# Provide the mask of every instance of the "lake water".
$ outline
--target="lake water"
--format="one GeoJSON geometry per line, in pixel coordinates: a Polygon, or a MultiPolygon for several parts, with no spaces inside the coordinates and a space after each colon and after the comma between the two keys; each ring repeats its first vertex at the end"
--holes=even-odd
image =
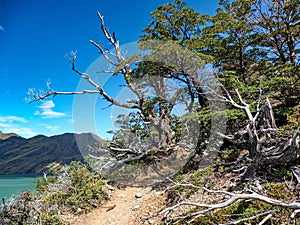
{"type": "Polygon", "coordinates": [[[27,174],[25,175],[0,175],[0,198],[1,202],[0,205],[2,202],[2,198],[8,199],[9,198],[13,196],[17,195],[21,192],[27,190],[34,190],[36,189],[36,185],[35,180],[38,176],[38,175],[27,174]]]}

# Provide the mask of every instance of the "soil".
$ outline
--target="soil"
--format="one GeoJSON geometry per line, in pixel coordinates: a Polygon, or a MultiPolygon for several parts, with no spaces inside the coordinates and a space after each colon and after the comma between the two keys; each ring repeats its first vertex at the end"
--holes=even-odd
{"type": "MultiPolygon", "coordinates": [[[[143,187],[137,187],[127,186],[123,188],[112,187],[108,185],[107,190],[110,196],[110,200],[88,213],[78,211],[77,215],[66,215],[63,219],[69,222],[73,225],[126,225],[161,224],[162,215],[161,217],[156,214],[166,208],[167,194],[164,189],[160,190],[159,188],[153,188],[149,186],[143,187]]],[[[143,184],[153,185],[159,183],[169,175],[172,174],[184,165],[189,155],[189,153],[182,149],[177,147],[173,153],[168,157],[160,161],[159,168],[155,168],[158,166],[150,166],[146,168],[147,170],[143,176],[139,176],[134,180],[136,185],[143,184]]],[[[123,179],[121,177],[117,180],[123,179]]]]}
{"type": "Polygon", "coordinates": [[[150,187],[128,187],[119,189],[110,187],[111,196],[110,200],[105,203],[92,211],[86,214],[82,213],[82,214],[73,216],[70,218],[65,219],[73,225],[130,225],[153,224],[161,224],[161,217],[155,215],[159,212],[164,209],[166,202],[166,194],[162,191],[155,190],[150,187]]]}

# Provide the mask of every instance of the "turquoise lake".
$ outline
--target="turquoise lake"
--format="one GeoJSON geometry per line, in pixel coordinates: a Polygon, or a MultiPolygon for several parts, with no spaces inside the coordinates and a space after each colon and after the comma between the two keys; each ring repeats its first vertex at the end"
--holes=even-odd
{"type": "Polygon", "coordinates": [[[37,175],[29,175],[31,174],[26,175],[22,175],[18,174],[19,175],[0,175],[0,197],[1,201],[0,205],[2,202],[2,198],[7,199],[13,196],[17,195],[21,192],[27,190],[33,190],[33,192],[36,188],[36,186],[35,179],[39,176],[37,175]]]}

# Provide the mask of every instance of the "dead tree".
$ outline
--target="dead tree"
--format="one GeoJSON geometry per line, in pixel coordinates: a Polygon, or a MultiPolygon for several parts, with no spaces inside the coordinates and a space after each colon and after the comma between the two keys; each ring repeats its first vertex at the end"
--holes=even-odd
{"type": "Polygon", "coordinates": [[[258,170],[265,168],[269,165],[284,166],[290,165],[300,158],[300,143],[299,136],[300,132],[299,128],[295,131],[293,135],[289,137],[284,137],[277,134],[279,130],[276,125],[274,114],[271,103],[267,95],[265,97],[264,102],[261,106],[262,98],[261,93],[256,105],[256,112],[251,112],[250,105],[242,97],[238,89],[234,89],[238,102],[234,99],[232,95],[221,83],[220,85],[225,95],[221,95],[215,92],[211,89],[212,97],[214,100],[223,101],[234,107],[244,111],[248,119],[247,124],[243,129],[238,131],[232,135],[223,135],[223,137],[229,139],[238,146],[244,147],[249,151],[249,155],[251,162],[244,175],[249,178],[254,176],[258,170]]]}
{"type": "MultiPolygon", "coordinates": [[[[103,45],[91,40],[90,41],[99,51],[99,52],[112,68],[116,68],[110,72],[114,75],[122,75],[126,83],[126,86],[136,95],[136,99],[129,99],[124,102],[119,101],[108,94],[101,85],[98,84],[96,80],[91,77],[90,74],[85,73],[76,68],[75,64],[77,57],[75,52],[71,52],[69,59],[73,71],[77,74],[91,86],[91,89],[78,91],[71,91],[67,92],[54,90],[51,86],[50,82],[47,83],[47,91],[41,91],[39,92],[34,89],[29,89],[28,93],[30,98],[26,100],[30,103],[41,100],[51,96],[53,97],[59,95],[72,95],[95,94],[101,95],[109,104],[138,111],[144,120],[144,125],[153,126],[158,133],[159,139],[156,147],[159,149],[165,150],[170,146],[172,139],[172,132],[170,126],[170,120],[171,112],[181,94],[182,89],[176,90],[170,98],[169,92],[167,98],[165,93],[161,93],[167,90],[167,84],[166,80],[170,78],[163,75],[157,74],[152,77],[152,88],[154,88],[157,101],[156,105],[148,103],[154,100],[152,96],[150,100],[146,93],[147,84],[143,86],[143,81],[139,80],[139,76],[136,76],[135,71],[132,67],[132,64],[139,66],[136,62],[135,56],[126,58],[122,54],[118,39],[116,37],[115,33],[111,33],[105,25],[103,16],[98,11],[98,16],[101,23],[101,31],[108,42],[113,46],[113,50],[108,50],[103,45]],[[149,115],[149,106],[150,106],[153,113],[149,115]]],[[[139,159],[142,157],[146,157],[149,149],[141,149],[143,150],[136,151],[132,160],[139,159]]],[[[128,153],[132,154],[133,150],[131,148],[128,153]]],[[[123,150],[119,153],[124,154],[123,150]]],[[[129,159],[125,161],[131,161],[129,159]]]]}
{"type": "MultiPolygon", "coordinates": [[[[283,201],[268,197],[250,189],[246,189],[241,193],[234,193],[223,190],[212,190],[205,187],[201,186],[194,185],[190,183],[185,184],[177,183],[170,179],[170,181],[175,185],[172,187],[180,187],[193,188],[197,190],[205,192],[210,195],[219,195],[218,199],[222,200],[213,204],[204,203],[202,202],[182,201],[159,212],[155,216],[163,215],[167,225],[168,224],[179,224],[184,221],[186,225],[187,224],[193,223],[197,218],[205,216],[209,213],[211,218],[213,218],[213,212],[232,206],[235,203],[242,200],[249,201],[255,200],[264,202],[269,204],[273,206],[277,206],[280,208],[292,209],[293,211],[290,216],[290,221],[294,220],[296,216],[300,211],[300,203],[294,199],[290,201],[283,201]],[[176,215],[176,210],[186,205],[186,215],[176,215]]],[[[272,209],[268,209],[259,211],[254,216],[238,219],[228,223],[225,225],[234,224],[239,224],[243,222],[250,221],[256,219],[262,218],[259,224],[263,224],[271,218],[274,214],[278,212],[278,209],[272,209]]],[[[222,224],[217,221],[214,222],[217,224],[222,224]]]]}

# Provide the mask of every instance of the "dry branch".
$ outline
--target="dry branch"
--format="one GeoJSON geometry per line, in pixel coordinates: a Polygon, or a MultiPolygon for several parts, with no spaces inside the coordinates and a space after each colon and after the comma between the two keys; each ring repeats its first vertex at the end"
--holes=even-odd
{"type": "MultiPolygon", "coordinates": [[[[42,90],[38,92],[34,89],[29,89],[28,91],[29,99],[25,99],[30,103],[42,100],[51,96],[55,97],[57,95],[72,95],[95,94],[100,94],[106,100],[112,104],[122,107],[132,109],[141,109],[141,106],[139,102],[129,104],[117,101],[116,99],[107,94],[103,88],[95,81],[91,78],[89,74],[82,72],[76,68],[75,63],[77,58],[76,51],[72,51],[68,59],[72,66],[72,70],[79,75],[81,78],[86,80],[94,89],[78,91],[72,91],[66,92],[56,91],[52,89],[50,82],[47,82],[47,91],[42,91],[42,90]]],[[[104,18],[98,11],[98,16],[101,22],[101,29],[103,33],[106,38],[114,47],[115,53],[104,49],[101,45],[91,40],[89,41],[95,46],[96,46],[106,61],[112,66],[117,67],[119,63],[125,60],[121,53],[119,43],[116,38],[115,33],[111,34],[105,26],[104,22],[104,18]],[[115,56],[115,61],[108,56],[115,56]]],[[[122,68],[121,71],[126,81],[126,77],[131,71],[129,65],[126,65],[126,67],[122,68]]],[[[138,95],[139,99],[142,99],[142,96],[139,90],[135,90],[132,84],[127,82],[128,87],[135,93],[138,95]]]]}
{"type": "Polygon", "coordinates": [[[221,134],[222,137],[227,139],[236,145],[246,149],[249,151],[249,156],[252,160],[250,165],[245,173],[245,178],[254,177],[257,170],[261,169],[269,165],[276,165],[283,166],[295,162],[300,156],[300,152],[299,127],[294,133],[291,138],[282,137],[273,135],[278,129],[275,120],[275,118],[271,103],[267,95],[265,97],[265,101],[263,105],[259,105],[262,99],[262,92],[260,89],[260,94],[256,103],[256,112],[251,112],[251,104],[246,102],[243,98],[238,89],[234,89],[237,101],[233,96],[225,87],[223,84],[219,84],[223,91],[223,95],[214,91],[212,87],[208,87],[210,94],[209,100],[225,102],[234,107],[243,110],[247,116],[248,124],[243,128],[232,135],[227,135],[221,134]]]}
{"type": "MultiPolygon", "coordinates": [[[[190,183],[184,184],[179,183],[169,179],[176,187],[189,187],[202,190],[209,193],[214,194],[220,194],[224,196],[225,201],[218,203],[214,204],[196,203],[198,202],[183,201],[176,204],[161,211],[156,215],[163,215],[167,219],[168,215],[175,210],[181,206],[189,206],[198,208],[202,208],[193,212],[188,213],[187,215],[176,218],[181,221],[186,220],[192,218],[192,221],[201,216],[205,216],[206,213],[221,209],[226,208],[232,205],[236,202],[242,200],[256,200],[264,202],[274,206],[291,209],[295,209],[295,213],[291,215],[291,218],[295,214],[299,212],[300,206],[300,202],[290,201],[291,202],[282,201],[275,199],[259,194],[252,190],[244,190],[251,193],[234,193],[222,190],[211,190],[202,186],[197,186],[190,183]]],[[[237,224],[241,222],[246,220],[255,219],[262,216],[267,216],[262,220],[260,224],[263,224],[270,216],[274,214],[277,210],[272,210],[265,212],[252,217],[246,218],[229,223],[227,224],[237,224]]]]}

